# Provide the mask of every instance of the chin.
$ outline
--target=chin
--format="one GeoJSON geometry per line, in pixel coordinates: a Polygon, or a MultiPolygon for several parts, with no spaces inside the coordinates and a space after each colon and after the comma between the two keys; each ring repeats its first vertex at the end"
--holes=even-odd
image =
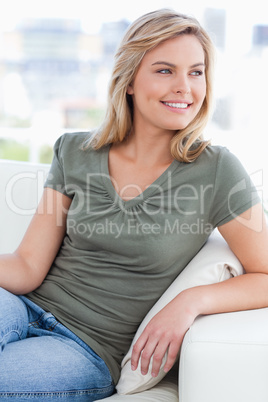
{"type": "Polygon", "coordinates": [[[189,122],[186,124],[182,124],[178,126],[169,127],[168,130],[172,131],[176,133],[176,132],[184,129],[191,123],[189,122]]]}

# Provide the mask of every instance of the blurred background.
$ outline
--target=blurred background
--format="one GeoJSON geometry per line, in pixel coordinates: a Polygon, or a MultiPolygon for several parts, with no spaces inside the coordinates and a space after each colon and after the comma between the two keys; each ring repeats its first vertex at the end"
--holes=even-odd
{"type": "Polygon", "coordinates": [[[268,12],[265,0],[256,0],[252,3],[237,2],[229,0],[192,0],[188,2],[153,0],[137,0],[130,2],[119,0],[102,0],[93,2],[89,0],[45,0],[10,0],[0,7],[0,158],[50,163],[52,156],[52,148],[55,141],[63,132],[81,130],[86,131],[100,124],[105,111],[107,87],[115,51],[122,36],[130,23],[142,14],[160,8],[168,7],[196,17],[210,34],[217,48],[217,64],[215,82],[215,108],[212,120],[205,133],[205,138],[212,138],[212,143],[226,146],[239,157],[260,191],[267,195],[268,187],[268,164],[266,148],[268,105],[268,12]]]}

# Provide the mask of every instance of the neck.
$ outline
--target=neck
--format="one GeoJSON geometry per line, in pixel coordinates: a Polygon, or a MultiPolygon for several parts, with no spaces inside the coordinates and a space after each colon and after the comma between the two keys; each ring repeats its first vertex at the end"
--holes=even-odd
{"type": "Polygon", "coordinates": [[[127,153],[129,158],[130,158],[138,163],[142,163],[148,166],[153,166],[161,164],[169,164],[174,160],[170,152],[170,142],[173,136],[171,132],[165,133],[162,132],[157,135],[156,133],[144,133],[133,130],[124,143],[126,153],[127,153]]]}

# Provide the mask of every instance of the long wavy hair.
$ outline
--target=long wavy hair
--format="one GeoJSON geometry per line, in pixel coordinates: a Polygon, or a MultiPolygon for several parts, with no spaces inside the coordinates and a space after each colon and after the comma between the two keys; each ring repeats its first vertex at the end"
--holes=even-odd
{"type": "Polygon", "coordinates": [[[194,161],[210,142],[203,139],[203,131],[208,121],[212,108],[212,90],[214,55],[214,47],[210,37],[195,18],[181,14],[169,9],[161,9],[144,15],[131,24],[124,36],[115,56],[114,66],[111,77],[109,88],[106,114],[103,122],[84,143],[83,148],[86,149],[90,146],[97,150],[106,145],[123,141],[126,136],[130,133],[133,121],[133,111],[132,96],[127,94],[127,88],[134,79],[144,55],[153,48],[165,41],[181,35],[194,35],[199,41],[204,51],[205,59],[206,94],[202,105],[197,115],[184,129],[178,130],[171,140],[171,154],[177,160],[188,163],[194,161]]]}

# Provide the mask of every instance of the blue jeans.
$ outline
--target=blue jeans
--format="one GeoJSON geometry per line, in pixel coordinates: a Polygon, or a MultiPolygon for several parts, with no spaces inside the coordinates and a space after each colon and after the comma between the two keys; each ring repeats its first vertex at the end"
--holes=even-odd
{"type": "Polygon", "coordinates": [[[73,333],[57,321],[51,313],[47,313],[41,308],[23,296],[15,296],[0,287],[0,399],[4,401],[27,401],[31,400],[50,401],[54,400],[84,402],[90,402],[110,396],[114,391],[114,385],[108,369],[104,361],[87,345],[73,333]]]}

